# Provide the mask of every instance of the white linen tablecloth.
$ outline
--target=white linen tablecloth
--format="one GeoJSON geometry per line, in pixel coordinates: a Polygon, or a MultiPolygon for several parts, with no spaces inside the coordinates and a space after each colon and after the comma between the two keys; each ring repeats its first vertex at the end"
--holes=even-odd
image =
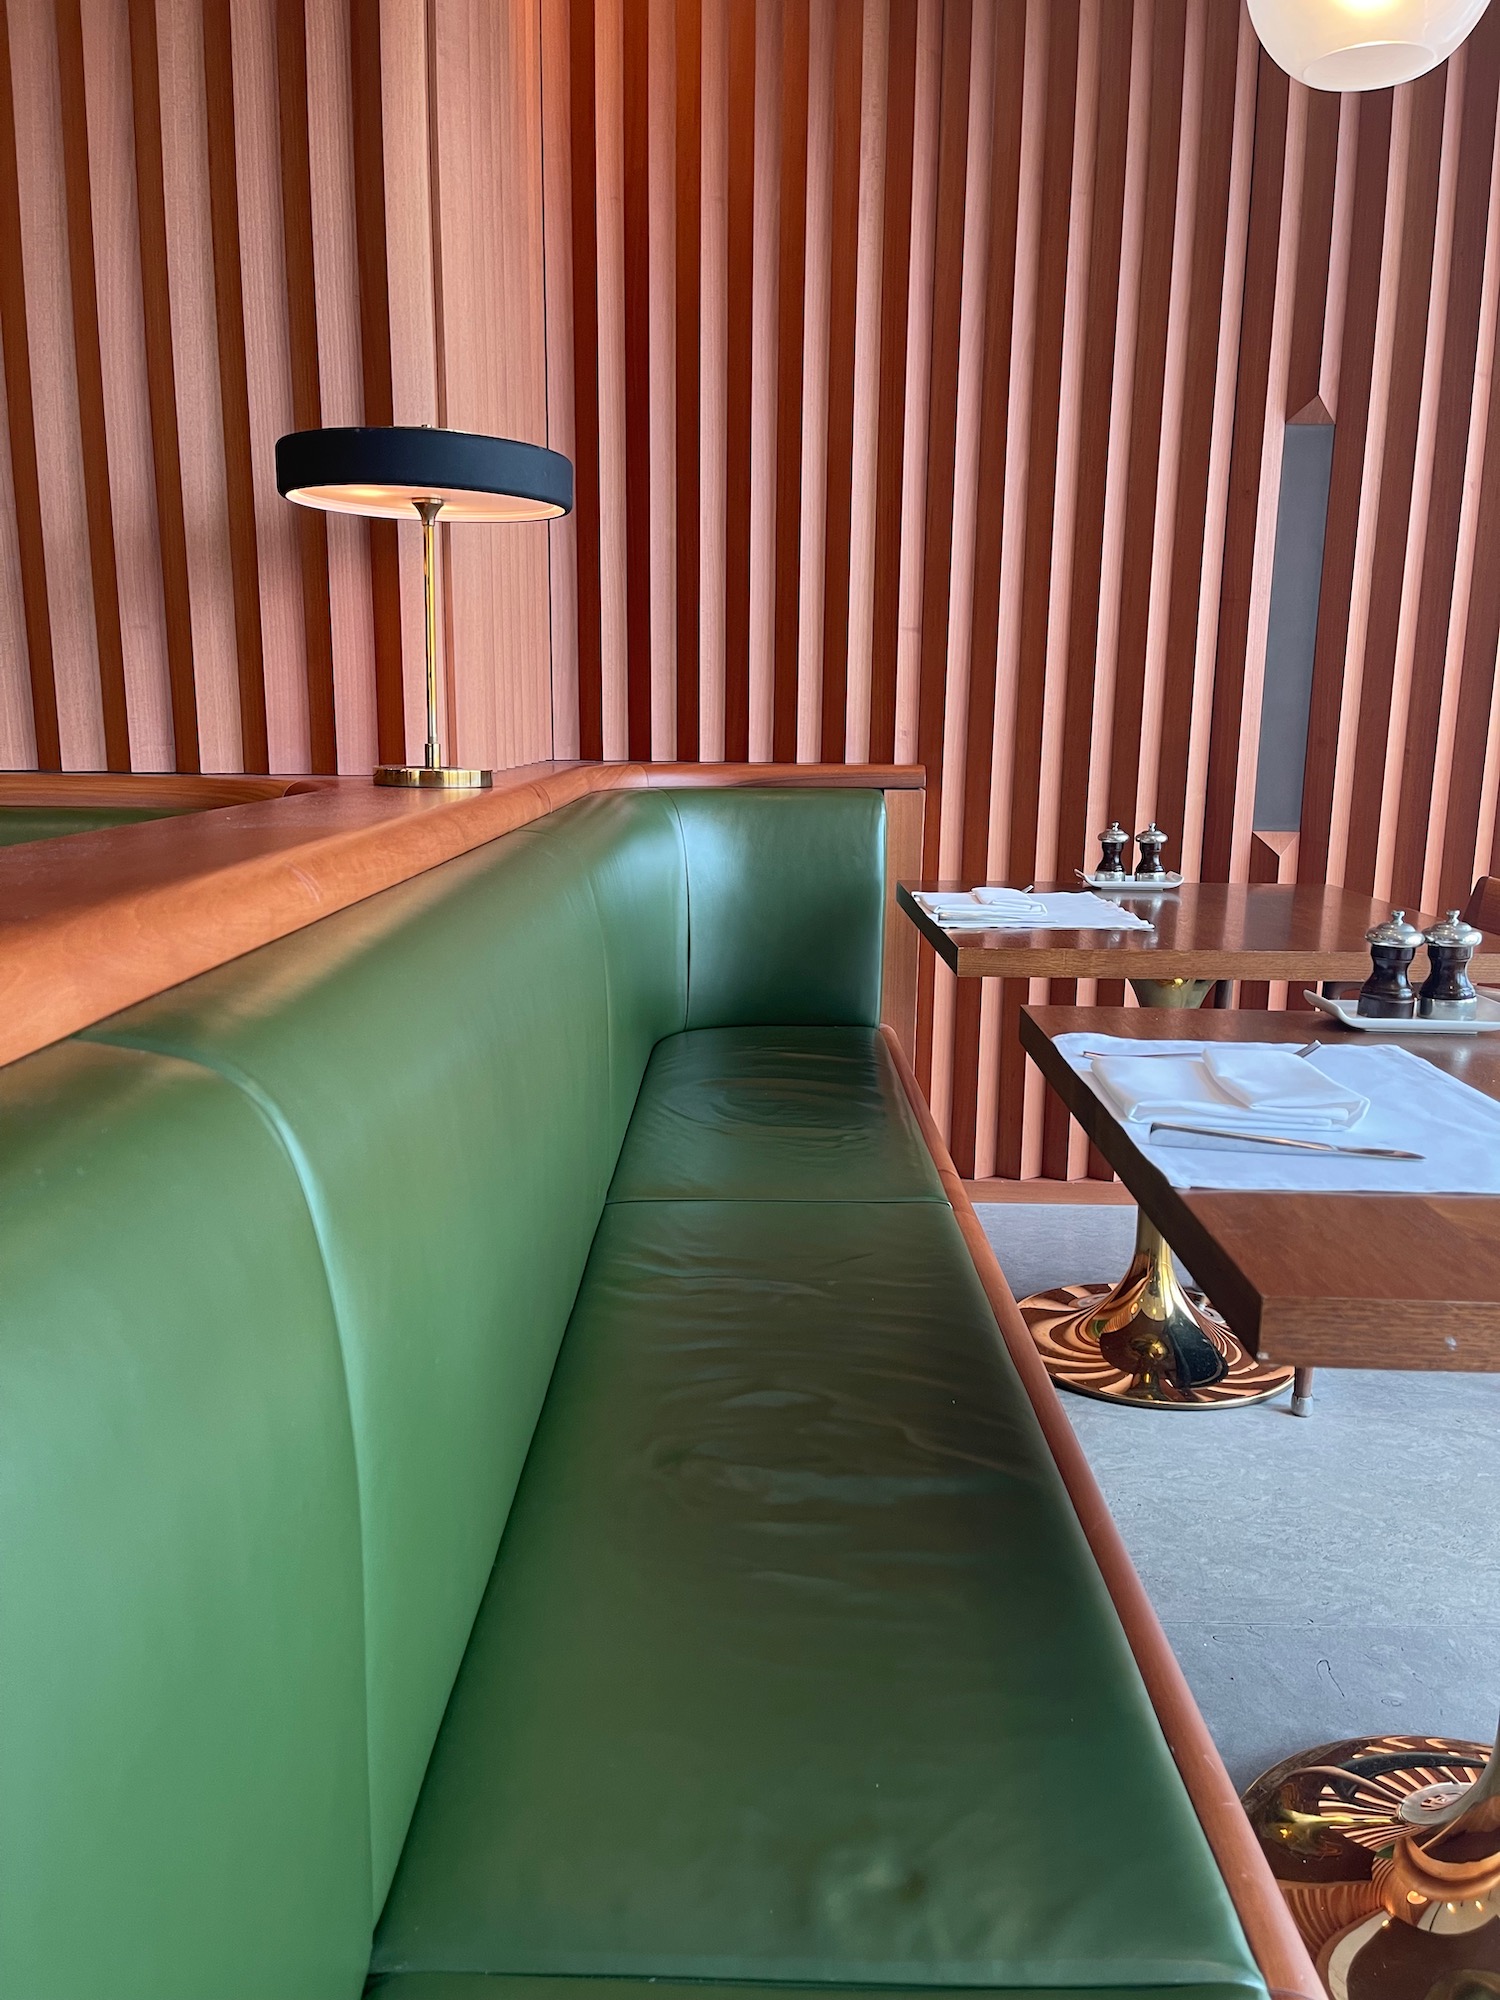
{"type": "MultiPolygon", "coordinates": [[[[1137,1148],[1176,1187],[1254,1191],[1500,1194],[1500,1104],[1391,1042],[1354,1041],[1324,1045],[1305,1061],[1370,1101],[1370,1110],[1348,1133],[1326,1135],[1331,1142],[1403,1148],[1424,1155],[1419,1161],[1395,1161],[1228,1146],[1196,1148],[1186,1139],[1168,1146],[1152,1142],[1143,1130],[1127,1127],[1137,1148]]],[[[1058,1050],[1107,1105],[1109,1097],[1095,1084],[1085,1050],[1139,1055],[1144,1049],[1200,1056],[1207,1048],[1286,1049],[1286,1044],[1215,1044],[1187,1039],[1143,1041],[1084,1033],[1057,1037],[1058,1050]]],[[[1287,1125],[1287,1136],[1322,1136],[1287,1125]]]]}

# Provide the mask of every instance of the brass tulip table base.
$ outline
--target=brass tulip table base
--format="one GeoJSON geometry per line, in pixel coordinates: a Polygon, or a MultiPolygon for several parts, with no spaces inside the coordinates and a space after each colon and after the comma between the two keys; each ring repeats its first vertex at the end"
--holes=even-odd
{"type": "MultiPolygon", "coordinates": [[[[1206,1410],[1262,1401],[1279,1394],[1293,1382],[1293,1368],[1261,1366],[1243,1347],[1201,1293],[1184,1288],[1177,1277],[1170,1248],[1154,1225],[1138,1210],[1136,1246],[1131,1268],[1116,1285],[1084,1284],[1062,1286],[1024,1299],[1019,1305],[1051,1378],[1062,1386],[1102,1399],[1163,1409],[1206,1410]]],[[[1200,979],[1130,980],[1141,1005],[1186,1010],[1201,1006],[1215,982],[1200,979]]]]}
{"type": "Polygon", "coordinates": [[[1340,1741],[1288,1759],[1263,1774],[1244,1795],[1244,1805],[1299,1930],[1334,2000],[1485,2000],[1500,1994],[1500,1764],[1491,1745],[1430,1737],[1382,1736],[1340,1741]]]}
{"type": "MultiPolygon", "coordinates": [[[[1203,1295],[1180,1284],[1168,1245],[1155,1225],[1136,1211],[1136,1253],[1119,1284],[1064,1284],[1021,1300],[1020,1309],[1052,1380],[1085,1396],[1100,1396],[1104,1402],[1133,1402],[1157,1410],[1215,1410],[1280,1395],[1293,1378],[1291,1368],[1265,1368],[1239,1343],[1203,1295]]],[[[1141,1006],[1201,1007],[1214,987],[1212,980],[1131,980],[1141,1006]]]]}
{"type": "Polygon", "coordinates": [[[1143,1212],[1138,1211],[1135,1255],[1128,1273],[1116,1285],[1074,1284],[1035,1294],[1019,1304],[1049,1374],[1059,1385],[1100,1399],[1164,1409],[1205,1410],[1262,1401],[1281,1393],[1293,1382],[1293,1368],[1265,1366],[1255,1361],[1200,1292],[1187,1290],[1177,1277],[1170,1247],[1143,1212]]]}
{"type": "Polygon", "coordinates": [[[1191,979],[1185,978],[1163,979],[1132,978],[1128,981],[1141,1007],[1186,1010],[1200,1008],[1217,982],[1209,979],[1191,979]]]}

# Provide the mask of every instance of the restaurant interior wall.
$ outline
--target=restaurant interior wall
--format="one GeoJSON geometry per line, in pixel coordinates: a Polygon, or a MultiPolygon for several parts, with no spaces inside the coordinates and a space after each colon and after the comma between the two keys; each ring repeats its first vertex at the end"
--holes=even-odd
{"type": "MultiPolygon", "coordinates": [[[[525,0],[4,0],[0,60],[0,308],[6,449],[0,451],[0,766],[62,769],[357,772],[411,755],[422,744],[420,533],[292,508],[275,493],[274,442],[287,429],[366,422],[443,424],[547,441],[539,8],[525,0]]],[[[445,704],[468,762],[507,766],[552,754],[551,612],[547,529],[457,534],[445,548],[452,612],[445,704]]]]}
{"type": "MultiPolygon", "coordinates": [[[[1497,864],[1500,455],[1494,352],[1500,311],[1499,10],[1445,67],[1403,90],[1339,99],[1294,87],[1260,52],[1244,12],[1213,0],[270,0],[5,0],[0,68],[0,763],[15,768],[362,770],[417,746],[420,585],[415,531],[301,514],[274,495],[270,445],[282,429],[317,423],[430,421],[547,441],[576,459],[579,508],[567,524],[447,537],[453,611],[443,696],[457,755],[501,767],[547,756],[921,760],[928,767],[928,872],[1067,876],[1109,816],[1168,825],[1185,868],[1216,879],[1324,878],[1432,909],[1497,864]],[[1256,763],[1286,424],[1334,426],[1300,828],[1255,837],[1256,763]]],[[[925,954],[918,1065],[964,1172],[1084,1174],[1089,1163],[1023,1072],[1012,1021],[1024,990],[951,981],[925,954]]]]}

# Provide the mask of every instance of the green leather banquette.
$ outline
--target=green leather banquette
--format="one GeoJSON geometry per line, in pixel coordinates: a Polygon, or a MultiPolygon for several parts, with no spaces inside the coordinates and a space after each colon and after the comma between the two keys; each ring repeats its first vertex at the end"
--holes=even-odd
{"type": "Polygon", "coordinates": [[[355,2000],[369,1976],[393,2000],[624,2000],[645,1982],[1175,1996],[1261,1995],[1266,1990],[878,1029],[884,889],[880,793],[703,789],[594,796],[0,1071],[0,1994],[35,2000],[355,2000]]]}

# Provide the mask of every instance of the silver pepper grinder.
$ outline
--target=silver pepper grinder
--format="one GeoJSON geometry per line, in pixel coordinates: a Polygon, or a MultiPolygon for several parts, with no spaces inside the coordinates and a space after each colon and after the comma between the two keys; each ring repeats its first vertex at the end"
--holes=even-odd
{"type": "Polygon", "coordinates": [[[1424,1018],[1455,1020],[1474,1018],[1478,1011],[1478,997],[1466,970],[1483,933],[1466,923],[1457,909],[1449,911],[1443,920],[1425,933],[1430,972],[1419,990],[1417,1013],[1424,1018]]]}
{"type": "Polygon", "coordinates": [[[1390,918],[1365,933],[1371,948],[1372,971],[1360,991],[1356,1011],[1363,1016],[1391,1019],[1411,1019],[1415,1013],[1416,997],[1409,982],[1408,969],[1424,934],[1406,919],[1405,910],[1394,910],[1390,918]]]}
{"type": "Polygon", "coordinates": [[[1166,873],[1161,856],[1168,837],[1153,821],[1146,829],[1137,834],[1136,841],[1140,852],[1135,874],[1135,879],[1149,881],[1162,878],[1166,873]]]}
{"type": "Polygon", "coordinates": [[[1130,843],[1130,836],[1118,821],[1114,821],[1105,831],[1098,836],[1102,857],[1096,871],[1096,879],[1124,880],[1127,874],[1125,855],[1130,843]]]}

